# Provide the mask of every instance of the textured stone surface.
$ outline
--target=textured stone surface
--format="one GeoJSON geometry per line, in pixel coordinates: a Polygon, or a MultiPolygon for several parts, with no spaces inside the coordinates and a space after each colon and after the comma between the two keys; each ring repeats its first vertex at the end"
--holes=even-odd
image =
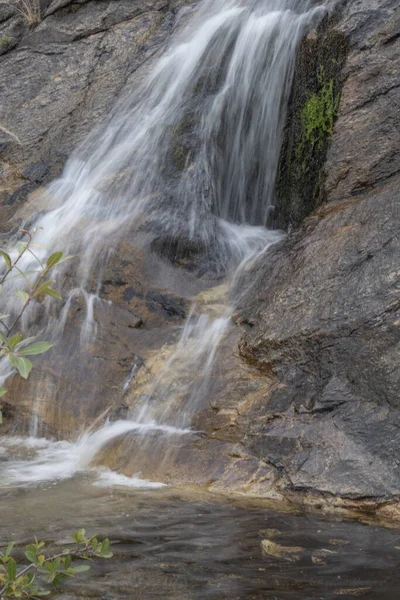
{"type": "Polygon", "coordinates": [[[399,400],[400,371],[398,361],[400,338],[399,204],[397,179],[382,189],[357,200],[329,206],[313,217],[301,231],[270,252],[253,291],[254,299],[242,310],[241,317],[251,327],[242,339],[241,352],[248,360],[271,370],[280,383],[265,403],[251,409],[249,416],[251,447],[257,454],[284,468],[296,487],[316,488],[337,494],[384,495],[400,491],[400,474],[395,457],[400,455],[399,400]],[[270,413],[271,421],[264,429],[254,416],[270,413]]]}
{"type": "Polygon", "coordinates": [[[350,49],[344,72],[345,80],[340,107],[325,168],[327,203],[304,222],[301,228],[269,252],[261,264],[247,276],[253,285],[237,316],[237,320],[246,328],[240,344],[241,355],[250,363],[268,373],[274,383],[269,394],[251,406],[244,416],[245,445],[259,457],[274,464],[290,483],[286,489],[318,491],[344,497],[395,498],[400,492],[400,414],[399,409],[400,369],[398,360],[400,348],[400,225],[400,180],[398,175],[400,163],[399,94],[400,11],[396,1],[371,2],[362,0],[345,4],[336,28],[349,38],[350,49]]]}
{"type": "Polygon", "coordinates": [[[179,2],[158,0],[118,0],[77,2],[63,0],[44,4],[44,20],[37,26],[31,29],[23,18],[3,5],[0,12],[0,38],[7,41],[0,48],[0,170],[2,177],[0,188],[0,228],[7,231],[16,223],[7,221],[35,187],[49,181],[59,174],[69,153],[94,127],[106,117],[118,99],[136,86],[148,61],[165,42],[175,22],[179,2]]]}
{"type": "MultiPolygon", "coordinates": [[[[8,6],[0,4],[0,36],[14,36],[12,45],[0,49],[0,159],[0,231],[7,232],[41,212],[48,210],[48,196],[43,186],[60,172],[68,155],[97,124],[107,119],[117,102],[139,85],[151,59],[165,45],[176,22],[180,2],[123,0],[87,1],[57,0],[42,2],[43,22],[32,28],[8,6]]],[[[29,431],[32,409],[38,416],[39,432],[64,437],[73,437],[104,411],[119,405],[124,395],[124,385],[135,365],[140,368],[149,351],[175,337],[170,326],[183,322],[187,308],[187,297],[200,289],[190,276],[170,275],[169,267],[147,249],[124,242],[114,249],[105,265],[101,301],[94,301],[93,326],[98,332],[96,342],[81,344],[81,329],[86,309],[84,296],[78,295],[70,304],[62,343],[57,343],[54,352],[37,365],[28,383],[15,377],[9,383],[9,396],[5,405],[5,414],[9,416],[8,427],[18,405],[15,421],[21,431],[29,431]],[[165,281],[175,281],[166,289],[165,281]]],[[[92,291],[96,292],[97,280],[93,282],[92,291]]]]}
{"type": "Polygon", "coordinates": [[[344,8],[338,29],[350,39],[351,47],[344,74],[346,79],[343,89],[339,114],[325,170],[327,175],[326,188],[329,200],[337,200],[362,193],[371,188],[378,186],[400,171],[400,45],[399,41],[400,29],[400,10],[396,0],[385,0],[381,2],[369,2],[365,1],[349,2],[344,8]]]}

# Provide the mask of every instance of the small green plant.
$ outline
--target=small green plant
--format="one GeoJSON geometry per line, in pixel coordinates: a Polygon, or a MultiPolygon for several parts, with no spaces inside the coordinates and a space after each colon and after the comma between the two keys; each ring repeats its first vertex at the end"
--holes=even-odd
{"type": "Polygon", "coordinates": [[[17,11],[25,20],[31,27],[38,25],[41,21],[42,17],[41,12],[40,0],[16,0],[13,2],[9,2],[10,5],[14,6],[17,11]]]}
{"type": "Polygon", "coordinates": [[[318,81],[321,89],[316,93],[312,94],[304,106],[301,113],[301,138],[296,151],[297,159],[301,158],[307,148],[312,152],[315,150],[319,151],[325,141],[331,137],[339,105],[339,98],[334,88],[334,79],[327,81],[324,69],[322,67],[318,74],[318,81]]]}
{"type": "Polygon", "coordinates": [[[84,528],[75,532],[74,536],[70,537],[72,548],[66,549],[59,553],[46,556],[45,543],[35,538],[35,542],[26,546],[24,554],[25,560],[23,564],[19,565],[16,559],[12,556],[15,544],[11,543],[0,554],[0,600],[8,598],[33,599],[48,595],[52,592],[49,586],[58,589],[64,581],[91,568],[86,564],[74,564],[77,559],[86,561],[96,558],[110,558],[113,554],[109,551],[110,543],[108,539],[98,540],[95,536],[87,537],[84,528]]]}
{"type": "MultiPolygon", "coordinates": [[[[61,300],[61,296],[53,287],[55,280],[48,279],[49,272],[57,265],[73,257],[70,256],[64,257],[62,252],[54,252],[43,263],[32,250],[33,235],[28,230],[21,230],[28,237],[28,241],[21,241],[17,246],[18,254],[14,261],[4,249],[0,249],[0,255],[5,263],[5,272],[0,278],[0,296],[3,289],[3,285],[9,281],[15,272],[25,283],[24,290],[13,290],[22,305],[13,318],[8,314],[0,314],[0,358],[7,357],[11,366],[15,368],[24,379],[28,378],[32,368],[32,362],[26,357],[42,354],[52,347],[51,343],[44,341],[35,341],[36,337],[25,338],[17,329],[24,313],[32,301],[39,301],[47,295],[61,300]],[[19,266],[21,258],[27,253],[31,254],[38,264],[38,268],[25,273],[19,266]]],[[[5,387],[0,387],[0,398],[7,392],[5,387]]],[[[1,406],[0,408],[0,424],[2,421],[1,406]]]]}
{"type": "Polygon", "coordinates": [[[0,51],[7,47],[13,40],[14,38],[11,36],[8,35],[0,37],[0,51]]]}

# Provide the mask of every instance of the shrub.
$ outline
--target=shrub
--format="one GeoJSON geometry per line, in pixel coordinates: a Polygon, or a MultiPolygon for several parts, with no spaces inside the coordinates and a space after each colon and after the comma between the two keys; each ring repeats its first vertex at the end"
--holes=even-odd
{"type": "MultiPolygon", "coordinates": [[[[37,341],[35,337],[24,338],[18,329],[22,316],[32,301],[39,301],[48,295],[61,300],[61,296],[53,287],[55,281],[48,278],[49,273],[54,267],[73,257],[70,256],[64,257],[62,252],[53,252],[44,263],[32,250],[33,236],[28,230],[21,230],[29,239],[25,242],[21,241],[17,246],[18,253],[14,261],[4,249],[0,249],[0,255],[5,263],[5,272],[0,278],[0,294],[2,293],[3,285],[14,276],[13,271],[25,282],[24,290],[14,289],[15,294],[21,303],[20,308],[12,318],[10,314],[0,314],[0,354],[0,358],[7,357],[12,367],[16,369],[23,378],[28,378],[32,368],[32,362],[26,357],[42,354],[52,347],[51,343],[44,341],[37,341]],[[19,266],[21,258],[27,253],[31,254],[38,265],[38,269],[28,272],[23,272],[19,266]]],[[[5,387],[0,387],[0,398],[7,392],[5,387]]],[[[0,424],[2,421],[2,416],[0,411],[0,424]]]]}
{"type": "Polygon", "coordinates": [[[77,530],[71,538],[72,547],[54,555],[46,556],[44,542],[38,542],[35,538],[35,542],[26,546],[24,554],[25,562],[20,566],[12,555],[15,545],[11,542],[4,551],[0,553],[0,599],[15,598],[32,599],[51,594],[49,587],[44,587],[46,584],[58,589],[64,581],[78,574],[91,569],[89,565],[75,564],[76,559],[87,561],[94,557],[109,558],[113,556],[109,549],[110,544],[107,538],[100,541],[95,537],[86,537],[85,529],[77,530]]]}

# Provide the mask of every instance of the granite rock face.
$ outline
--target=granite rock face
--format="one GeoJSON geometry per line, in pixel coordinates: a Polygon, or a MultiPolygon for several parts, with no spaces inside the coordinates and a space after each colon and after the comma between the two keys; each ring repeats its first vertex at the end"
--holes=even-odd
{"type": "Polygon", "coordinates": [[[397,493],[400,488],[400,474],[396,457],[400,456],[400,426],[399,397],[400,375],[398,360],[400,345],[399,198],[398,194],[400,179],[396,178],[385,186],[362,197],[327,205],[307,221],[301,229],[267,254],[252,286],[252,299],[240,310],[240,319],[248,328],[240,343],[241,354],[246,360],[270,372],[277,381],[267,400],[251,407],[248,416],[250,448],[260,457],[283,469],[297,489],[315,489],[340,495],[383,496],[397,493]]]}
{"type": "Polygon", "coordinates": [[[69,154],[95,126],[106,118],[119,98],[137,86],[149,60],[165,43],[175,24],[180,1],[148,0],[110,0],[105,2],[89,1],[56,0],[42,3],[42,22],[31,28],[24,18],[7,5],[0,5],[0,170],[1,176],[0,199],[0,223],[2,231],[8,231],[20,223],[21,219],[10,219],[34,190],[58,176],[69,154]]]}
{"type": "Polygon", "coordinates": [[[331,201],[344,199],[383,185],[387,180],[400,172],[400,45],[399,41],[400,29],[400,10],[396,0],[385,0],[380,2],[361,1],[348,3],[344,8],[342,17],[337,26],[338,30],[348,38],[351,48],[344,71],[345,80],[341,99],[340,110],[325,169],[327,198],[331,201]]]}
{"type": "Polygon", "coordinates": [[[345,4],[334,27],[348,39],[349,51],[344,68],[344,82],[338,116],[324,169],[326,202],[282,243],[271,249],[247,278],[252,285],[236,317],[245,328],[240,344],[241,355],[250,363],[268,373],[274,383],[269,396],[248,410],[245,443],[259,457],[275,465],[288,479],[287,489],[316,491],[344,497],[395,498],[400,492],[400,408],[399,401],[400,379],[400,224],[400,90],[400,11],[397,3],[392,1],[372,2],[362,0],[345,4]]]}

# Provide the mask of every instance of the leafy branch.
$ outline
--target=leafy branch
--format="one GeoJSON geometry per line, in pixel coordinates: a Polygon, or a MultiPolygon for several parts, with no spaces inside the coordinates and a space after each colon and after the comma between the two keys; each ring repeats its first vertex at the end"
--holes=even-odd
{"type": "Polygon", "coordinates": [[[62,552],[51,556],[46,556],[44,549],[45,543],[35,538],[35,542],[26,546],[25,551],[25,558],[29,563],[19,570],[17,562],[12,556],[15,543],[10,543],[4,552],[0,552],[0,600],[11,598],[33,599],[51,594],[51,590],[42,585],[46,583],[58,589],[64,581],[90,569],[89,565],[75,565],[73,561],[78,560],[90,560],[96,557],[109,558],[113,555],[109,548],[110,544],[107,538],[100,541],[94,536],[86,538],[85,529],[79,529],[71,538],[73,547],[62,552]]]}
{"type": "MultiPolygon", "coordinates": [[[[8,319],[12,316],[8,314],[0,314],[0,324],[3,328],[0,332],[0,358],[7,356],[12,367],[16,369],[23,378],[27,379],[32,369],[32,362],[26,357],[42,354],[52,347],[51,343],[44,341],[38,341],[31,343],[36,337],[24,338],[21,333],[16,331],[23,315],[33,300],[38,301],[47,296],[61,299],[61,295],[54,288],[55,280],[48,278],[51,270],[58,265],[73,257],[64,255],[60,251],[52,253],[45,262],[41,261],[32,249],[33,241],[33,236],[28,230],[21,230],[23,234],[27,236],[29,240],[19,242],[17,246],[18,254],[14,261],[4,249],[0,249],[0,256],[5,261],[6,270],[0,278],[0,295],[2,292],[3,284],[7,283],[11,278],[12,271],[16,271],[19,277],[23,278],[25,283],[24,290],[15,289],[15,294],[23,304],[9,325],[8,319]],[[35,271],[25,272],[17,265],[26,253],[30,254],[39,266],[35,271]],[[35,274],[34,280],[30,282],[29,275],[35,274]]],[[[0,398],[7,392],[6,388],[0,386],[0,398]]],[[[0,424],[2,419],[0,410],[0,424]]]]}

